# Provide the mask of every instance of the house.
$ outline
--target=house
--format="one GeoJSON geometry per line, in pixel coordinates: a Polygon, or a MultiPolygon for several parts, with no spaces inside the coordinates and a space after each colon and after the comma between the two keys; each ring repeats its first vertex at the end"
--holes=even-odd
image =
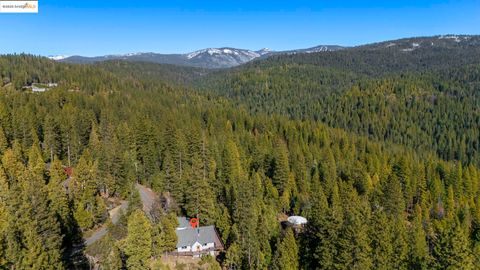
{"type": "Polygon", "coordinates": [[[34,92],[44,92],[48,89],[47,88],[43,87],[40,87],[34,84],[31,86],[31,90],[34,92]]]}
{"type": "Polygon", "coordinates": [[[180,256],[188,256],[199,257],[208,254],[212,256],[217,256],[218,252],[223,250],[223,245],[217,232],[213,225],[207,226],[202,226],[193,228],[186,217],[179,217],[178,219],[179,225],[176,230],[177,239],[178,239],[176,247],[177,249],[175,253],[180,256]]]}
{"type": "Polygon", "coordinates": [[[56,83],[45,83],[47,84],[39,83],[32,83],[32,85],[28,87],[25,87],[32,90],[32,92],[44,92],[48,90],[50,90],[50,88],[56,87],[59,85],[56,83]]]}

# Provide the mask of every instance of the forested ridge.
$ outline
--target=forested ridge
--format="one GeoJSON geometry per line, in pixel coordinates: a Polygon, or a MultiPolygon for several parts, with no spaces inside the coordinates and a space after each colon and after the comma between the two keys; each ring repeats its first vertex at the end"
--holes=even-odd
{"type": "Polygon", "coordinates": [[[479,112],[478,86],[479,66],[475,63],[438,69],[413,70],[373,76],[352,70],[301,62],[275,64],[274,58],[224,72],[216,72],[141,63],[110,62],[96,65],[70,65],[28,55],[0,56],[1,95],[0,101],[0,269],[87,269],[88,256],[95,256],[101,269],[168,269],[160,258],[175,247],[176,216],[200,216],[202,224],[216,225],[226,249],[216,260],[207,261],[210,268],[255,269],[478,269],[480,265],[480,172],[478,168],[479,112]],[[129,200],[129,208],[117,224],[110,224],[107,234],[95,244],[85,247],[82,239],[107,221],[111,199],[129,200]],[[143,213],[135,183],[150,187],[161,197],[152,213],[143,213]],[[309,220],[302,233],[281,226],[284,215],[303,215],[309,220]],[[43,93],[34,93],[22,87],[32,84],[54,82],[59,85],[43,93]],[[72,166],[74,172],[68,180],[64,168],[72,166]]]}
{"type": "Polygon", "coordinates": [[[195,80],[196,84],[203,92],[221,95],[247,107],[253,113],[281,114],[293,119],[312,119],[381,141],[385,140],[417,149],[426,150],[434,149],[441,158],[448,160],[458,160],[465,164],[480,164],[480,136],[479,132],[480,120],[479,108],[480,104],[480,64],[478,36],[473,36],[469,46],[458,43],[446,48],[442,42],[430,48],[419,47],[413,51],[398,50],[419,41],[415,44],[429,44],[434,38],[402,40],[358,47],[348,50],[311,54],[300,54],[277,56],[233,69],[215,72],[195,80]]]}

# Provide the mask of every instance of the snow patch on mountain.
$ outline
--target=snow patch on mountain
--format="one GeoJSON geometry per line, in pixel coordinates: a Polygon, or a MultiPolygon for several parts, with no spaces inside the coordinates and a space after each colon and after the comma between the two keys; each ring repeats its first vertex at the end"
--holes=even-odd
{"type": "Polygon", "coordinates": [[[420,45],[420,44],[416,42],[414,42],[410,45],[413,47],[402,49],[403,52],[409,52],[413,51],[421,46],[420,45]]]}
{"type": "Polygon", "coordinates": [[[135,52],[137,53],[128,53],[123,55],[123,56],[128,57],[142,55],[147,53],[139,52],[135,52]]]}
{"type": "Polygon", "coordinates": [[[49,59],[57,61],[62,60],[71,56],[63,55],[57,55],[55,56],[48,56],[49,59]]]}
{"type": "Polygon", "coordinates": [[[332,50],[327,46],[317,46],[319,47],[315,47],[310,49],[305,50],[304,52],[307,53],[324,52],[332,50]]]}
{"type": "Polygon", "coordinates": [[[244,50],[229,48],[208,48],[206,49],[198,50],[187,54],[185,55],[187,59],[191,59],[207,54],[210,56],[225,56],[227,57],[232,55],[235,56],[244,56],[252,59],[256,58],[260,56],[260,54],[253,51],[248,50],[244,50]]]}
{"type": "Polygon", "coordinates": [[[262,56],[268,54],[272,52],[272,50],[268,48],[262,48],[262,49],[255,52],[262,56]]]}
{"type": "Polygon", "coordinates": [[[456,35],[443,35],[439,36],[439,39],[451,39],[458,43],[459,42],[461,42],[461,37],[460,37],[456,35]]]}

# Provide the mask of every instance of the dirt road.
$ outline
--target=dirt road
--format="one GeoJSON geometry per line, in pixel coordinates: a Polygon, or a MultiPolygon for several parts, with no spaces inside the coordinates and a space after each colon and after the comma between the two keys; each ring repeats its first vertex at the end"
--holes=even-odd
{"type": "MultiPolygon", "coordinates": [[[[122,201],[120,205],[109,211],[110,218],[113,224],[117,224],[120,218],[122,212],[126,211],[128,207],[128,201],[122,201]]],[[[106,224],[104,224],[104,225],[95,231],[90,237],[86,238],[84,242],[86,247],[92,244],[100,239],[107,233],[108,229],[106,224]]]]}

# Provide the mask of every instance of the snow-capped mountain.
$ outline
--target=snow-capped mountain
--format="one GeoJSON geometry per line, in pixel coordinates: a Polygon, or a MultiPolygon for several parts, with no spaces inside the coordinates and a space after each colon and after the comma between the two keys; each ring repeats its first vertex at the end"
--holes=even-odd
{"type": "Polygon", "coordinates": [[[336,45],[319,45],[319,46],[303,49],[291,50],[287,51],[271,52],[270,51],[269,55],[274,54],[288,54],[307,53],[329,52],[334,51],[340,50],[348,48],[349,47],[345,47],[336,45]]]}
{"type": "Polygon", "coordinates": [[[265,55],[272,53],[272,52],[273,51],[268,48],[263,48],[263,49],[256,51],[256,52],[262,56],[265,55]]]}
{"type": "Polygon", "coordinates": [[[49,56],[47,57],[52,60],[59,61],[67,58],[70,56],[62,55],[57,55],[53,56],[49,56]]]}
{"type": "Polygon", "coordinates": [[[335,45],[321,45],[319,46],[318,46],[306,49],[297,50],[297,52],[304,53],[311,53],[322,52],[335,51],[340,50],[346,48],[341,46],[335,45]]]}
{"type": "Polygon", "coordinates": [[[423,37],[407,38],[363,45],[352,47],[345,47],[334,45],[322,45],[310,48],[284,51],[273,51],[267,48],[256,51],[251,50],[226,47],[220,48],[208,48],[184,54],[163,54],[148,52],[150,53],[132,53],[120,55],[110,55],[94,57],[72,56],[68,57],[64,56],[52,56],[51,59],[64,62],[77,63],[90,63],[102,61],[113,60],[139,61],[207,68],[227,68],[237,66],[251,61],[256,59],[260,59],[272,56],[285,54],[289,55],[303,53],[319,53],[343,50],[365,50],[369,51],[382,50],[394,50],[404,53],[409,53],[426,50],[456,49],[463,48],[480,47],[480,36],[458,35],[440,35],[442,36],[423,37]]]}
{"type": "Polygon", "coordinates": [[[242,49],[228,48],[210,48],[206,49],[200,50],[184,55],[192,64],[201,66],[209,68],[220,68],[231,67],[243,64],[257,58],[261,56],[266,52],[262,51],[254,51],[242,49]]]}
{"type": "Polygon", "coordinates": [[[115,60],[139,61],[188,66],[207,68],[227,68],[237,66],[251,61],[255,59],[283,53],[306,53],[336,50],[343,47],[337,46],[320,46],[312,48],[290,51],[273,51],[267,48],[256,51],[251,50],[226,47],[220,48],[207,48],[184,54],[173,54],[143,53],[132,53],[117,55],[110,55],[94,57],[73,56],[68,57],[50,58],[58,61],[74,63],[91,63],[103,61],[115,60]]]}
{"type": "Polygon", "coordinates": [[[354,48],[365,50],[382,50],[386,49],[391,50],[395,50],[406,53],[421,50],[450,49],[466,48],[471,47],[476,47],[480,46],[480,36],[466,35],[438,35],[440,36],[407,38],[396,40],[376,43],[359,46],[354,48]]]}

